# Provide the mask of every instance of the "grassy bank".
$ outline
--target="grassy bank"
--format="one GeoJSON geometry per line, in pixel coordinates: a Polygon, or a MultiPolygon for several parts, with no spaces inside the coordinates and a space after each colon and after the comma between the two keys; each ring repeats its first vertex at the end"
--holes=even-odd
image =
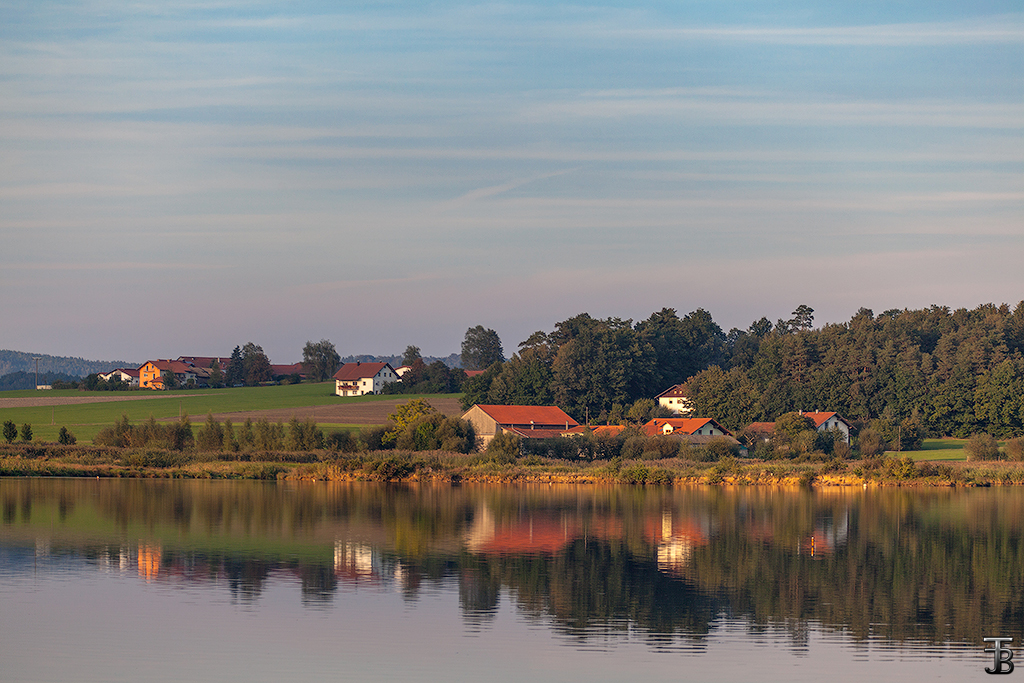
{"type": "Polygon", "coordinates": [[[867,485],[978,486],[1024,484],[1024,463],[995,462],[973,463],[916,462],[909,457],[823,462],[762,461],[727,458],[714,463],[696,462],[674,458],[658,460],[569,461],[530,456],[503,463],[485,454],[458,454],[438,451],[426,452],[381,451],[345,454],[328,451],[222,454],[50,444],[0,444],[0,476],[36,476],[251,479],[398,481],[582,483],[618,483],[652,485],[683,485],[687,484],[856,486],[867,485]]]}

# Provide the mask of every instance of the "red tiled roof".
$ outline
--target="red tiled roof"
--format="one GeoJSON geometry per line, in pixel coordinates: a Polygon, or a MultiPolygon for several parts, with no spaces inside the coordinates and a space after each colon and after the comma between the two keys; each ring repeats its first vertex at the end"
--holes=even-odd
{"type": "Polygon", "coordinates": [[[655,418],[646,423],[641,427],[641,431],[649,436],[660,435],[664,433],[663,430],[664,425],[668,424],[672,426],[674,432],[680,432],[684,434],[691,434],[708,424],[727,435],[730,433],[711,418],[655,418]]]}
{"type": "Polygon", "coordinates": [[[655,399],[659,399],[663,397],[678,397],[687,398],[687,394],[685,393],[683,384],[676,384],[655,397],[655,399]]]}
{"type": "Polygon", "coordinates": [[[197,367],[210,368],[212,364],[215,360],[220,367],[225,368],[230,361],[230,357],[203,357],[197,356],[193,357],[183,356],[179,356],[176,360],[197,367]]]}
{"type": "Polygon", "coordinates": [[[464,370],[467,377],[474,377],[484,373],[486,370],[464,370]]]}
{"type": "Polygon", "coordinates": [[[556,427],[560,425],[578,426],[577,422],[556,406],[519,406],[497,405],[483,405],[477,404],[476,407],[492,418],[500,425],[524,425],[549,426],[556,427]]]}
{"type": "Polygon", "coordinates": [[[300,362],[288,365],[279,365],[271,364],[271,372],[273,376],[297,374],[305,375],[305,367],[303,363],[300,362]]]}
{"type": "Polygon", "coordinates": [[[756,422],[746,426],[746,431],[770,433],[774,431],[775,427],[775,422],[756,422]]]}
{"type": "Polygon", "coordinates": [[[802,415],[811,419],[814,423],[815,428],[819,427],[829,419],[838,414],[834,412],[801,412],[802,415]]]}
{"type": "Polygon", "coordinates": [[[601,426],[597,426],[593,428],[593,432],[595,435],[608,436],[616,436],[628,427],[621,425],[603,425],[601,426]]]}
{"type": "Polygon", "coordinates": [[[385,367],[390,367],[389,363],[381,362],[353,362],[344,364],[335,374],[334,379],[342,381],[353,381],[365,378],[373,377],[385,367]]]}
{"type": "Polygon", "coordinates": [[[149,361],[141,367],[143,367],[147,364],[152,364],[154,367],[162,372],[167,371],[177,374],[183,374],[194,371],[192,367],[180,361],[174,360],[162,360],[158,359],[149,361]]]}

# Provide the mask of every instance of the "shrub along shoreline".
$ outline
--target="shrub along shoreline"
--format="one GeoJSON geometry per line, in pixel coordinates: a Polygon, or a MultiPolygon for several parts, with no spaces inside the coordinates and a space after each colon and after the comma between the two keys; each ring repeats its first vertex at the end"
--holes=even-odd
{"type": "Polygon", "coordinates": [[[29,476],[344,481],[479,483],[546,483],[672,485],[932,486],[1024,485],[1024,462],[915,462],[909,457],[882,457],[862,460],[792,461],[767,461],[726,457],[714,462],[699,462],[678,458],[656,459],[570,460],[529,455],[510,459],[486,452],[469,454],[446,451],[377,450],[349,453],[326,449],[302,451],[257,451],[241,453],[209,453],[156,448],[65,445],[39,442],[0,444],[0,476],[29,476]]]}

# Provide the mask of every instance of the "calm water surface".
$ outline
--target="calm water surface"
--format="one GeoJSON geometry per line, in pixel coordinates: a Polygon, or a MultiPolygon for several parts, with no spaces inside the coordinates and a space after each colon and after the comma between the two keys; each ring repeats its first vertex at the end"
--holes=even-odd
{"type": "Polygon", "coordinates": [[[651,680],[736,681],[987,680],[983,636],[1024,637],[1024,490],[789,490],[757,488],[519,487],[412,487],[310,483],[0,479],[0,680],[10,683],[152,681],[602,681],[651,680]]]}

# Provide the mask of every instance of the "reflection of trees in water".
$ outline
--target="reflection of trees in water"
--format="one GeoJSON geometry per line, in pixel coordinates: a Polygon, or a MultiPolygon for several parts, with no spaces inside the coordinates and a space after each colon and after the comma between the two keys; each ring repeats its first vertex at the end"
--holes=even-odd
{"type": "Polygon", "coordinates": [[[497,612],[502,585],[501,577],[487,571],[485,567],[464,567],[458,573],[459,602],[466,622],[472,625],[481,625],[494,619],[497,612]]]}
{"type": "Polygon", "coordinates": [[[330,603],[338,585],[338,581],[331,566],[322,564],[299,564],[299,575],[301,579],[301,592],[303,604],[307,606],[322,606],[330,603]]]}
{"type": "Polygon", "coordinates": [[[228,585],[233,601],[244,603],[253,603],[260,597],[270,572],[270,567],[268,563],[248,558],[228,557],[223,560],[222,569],[228,585]]]}
{"type": "Polygon", "coordinates": [[[702,593],[659,571],[651,556],[639,559],[621,542],[577,540],[555,555],[515,555],[496,557],[465,557],[460,576],[460,603],[474,621],[494,612],[502,588],[506,589],[520,610],[535,618],[549,617],[564,634],[585,638],[599,632],[626,632],[632,623],[651,635],[677,634],[700,637],[709,631],[711,623],[724,605],[719,599],[702,593]]]}
{"type": "Polygon", "coordinates": [[[154,580],[223,581],[236,601],[257,601],[273,573],[291,574],[299,581],[304,606],[330,605],[339,585],[391,585],[407,600],[415,600],[424,586],[458,586],[459,601],[468,623],[482,625],[495,617],[503,591],[519,612],[551,622],[564,633],[579,637],[638,629],[654,639],[668,633],[701,638],[724,616],[746,620],[752,629],[787,628],[798,644],[811,620],[865,638],[975,641],[985,633],[1020,637],[1024,618],[1024,531],[1015,521],[1024,517],[1024,491],[783,491],[764,489],[698,489],[527,487],[398,487],[185,482],[106,482],[67,480],[0,480],[0,504],[7,533],[38,528],[48,541],[54,529],[88,523],[78,543],[71,534],[55,541],[105,567],[139,566],[138,545],[147,543],[148,575],[154,580]],[[111,536],[104,549],[93,547],[102,533],[111,536]],[[175,550],[198,542],[205,550],[175,550]],[[246,552],[222,549],[244,544],[246,552]]]}

